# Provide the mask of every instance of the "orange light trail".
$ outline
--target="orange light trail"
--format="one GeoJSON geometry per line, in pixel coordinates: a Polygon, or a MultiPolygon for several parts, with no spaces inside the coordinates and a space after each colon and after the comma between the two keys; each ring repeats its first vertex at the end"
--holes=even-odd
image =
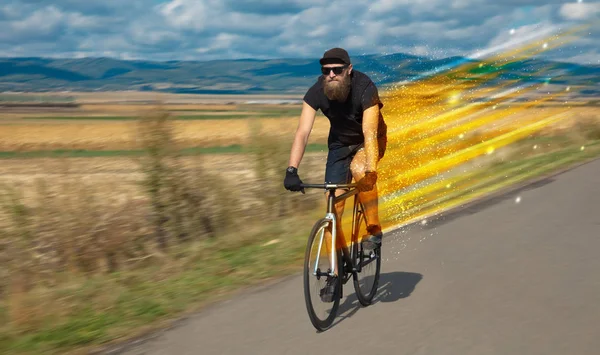
{"type": "MultiPolygon", "coordinates": [[[[545,107],[561,99],[568,91],[551,87],[539,78],[547,75],[550,81],[560,77],[560,73],[551,73],[555,68],[551,65],[536,69],[535,73],[511,80],[501,77],[520,61],[560,46],[574,39],[573,35],[586,28],[581,26],[558,34],[544,36],[480,60],[468,60],[431,75],[427,74],[395,85],[382,91],[381,95],[384,105],[382,112],[388,126],[388,143],[385,157],[380,162],[378,168],[379,215],[384,229],[414,219],[422,210],[441,209],[445,205],[439,202],[463,186],[477,184],[469,180],[472,172],[466,170],[461,174],[456,175],[457,168],[481,156],[492,154],[500,148],[525,138],[570,116],[568,106],[558,105],[551,109],[545,107]]],[[[343,224],[349,228],[351,213],[344,213],[343,224]]]]}

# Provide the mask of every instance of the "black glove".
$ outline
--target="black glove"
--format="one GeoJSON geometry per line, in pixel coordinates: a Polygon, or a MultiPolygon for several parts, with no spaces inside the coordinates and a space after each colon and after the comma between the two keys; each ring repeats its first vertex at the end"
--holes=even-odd
{"type": "Polygon", "coordinates": [[[357,182],[357,189],[362,192],[368,191],[372,190],[377,180],[377,173],[373,171],[367,171],[364,177],[357,182]]]}
{"type": "Polygon", "coordinates": [[[304,194],[305,192],[303,187],[301,187],[302,182],[297,173],[297,169],[291,166],[286,169],[286,175],[284,181],[284,186],[287,190],[292,191],[300,191],[304,194]]]}

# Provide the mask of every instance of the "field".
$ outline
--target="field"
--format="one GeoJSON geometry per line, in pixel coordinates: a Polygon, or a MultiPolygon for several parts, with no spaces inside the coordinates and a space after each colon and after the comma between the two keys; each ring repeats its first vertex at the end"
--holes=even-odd
{"type": "MultiPolygon", "coordinates": [[[[5,109],[0,117],[0,158],[6,158],[0,166],[0,181],[33,183],[37,178],[57,176],[65,163],[55,157],[71,157],[68,162],[70,172],[100,185],[125,184],[124,190],[128,191],[143,176],[136,159],[141,149],[139,138],[139,117],[161,110],[169,113],[173,119],[174,141],[186,156],[185,163],[199,162],[208,171],[218,171],[231,178],[232,183],[239,184],[246,179],[256,178],[253,166],[248,164],[247,153],[253,139],[267,137],[280,141],[287,150],[291,145],[301,106],[297,104],[248,104],[252,100],[297,99],[288,97],[184,95],[137,93],[69,93],[80,105],[76,108],[54,108],[24,107],[5,109]]],[[[304,173],[317,180],[322,178],[329,122],[319,113],[312,132],[306,157],[304,173]]],[[[570,118],[545,129],[546,135],[574,126],[579,118],[596,118],[598,111],[596,106],[578,102],[570,110],[570,118]]],[[[533,110],[525,110],[514,116],[517,121],[532,114],[533,110]]],[[[560,107],[551,104],[534,110],[559,111],[560,107]]],[[[44,94],[35,94],[36,100],[43,100],[44,94]]]]}
{"type": "MultiPolygon", "coordinates": [[[[278,105],[244,104],[247,100],[229,105],[221,104],[212,104],[210,98],[193,102],[187,101],[183,98],[163,97],[165,103],[153,102],[147,96],[149,103],[136,104],[129,102],[122,103],[108,94],[104,94],[107,101],[99,103],[93,99],[83,98],[80,106],[76,108],[44,110],[39,108],[14,108],[5,110],[0,118],[0,151],[73,150],[81,149],[90,150],[131,150],[137,148],[135,137],[137,126],[136,119],[140,116],[161,109],[168,111],[176,121],[175,128],[178,143],[183,147],[219,147],[248,144],[250,125],[259,125],[262,132],[274,135],[289,137],[293,134],[300,109],[300,105],[278,105]]],[[[314,134],[317,142],[325,142],[327,133],[328,123],[320,119],[315,126],[314,134]]]]}
{"type": "MultiPolygon", "coordinates": [[[[65,166],[63,161],[55,158],[63,156],[72,156],[68,161],[70,174],[84,178],[98,186],[116,184],[116,188],[142,195],[140,189],[132,189],[143,175],[136,160],[142,148],[139,143],[139,117],[158,111],[168,112],[173,120],[174,142],[188,157],[183,161],[187,164],[199,163],[208,171],[220,171],[235,184],[253,178],[254,168],[247,160],[247,152],[253,137],[270,137],[291,146],[301,106],[297,105],[265,104],[251,104],[245,103],[258,98],[250,95],[242,97],[216,97],[197,95],[176,95],[128,94],[126,102],[121,95],[104,93],[94,95],[86,94],[74,95],[81,104],[78,108],[44,110],[39,108],[23,107],[6,110],[0,117],[0,158],[7,158],[0,167],[0,182],[23,182],[30,188],[35,180],[60,175],[65,166]]],[[[325,152],[329,123],[320,114],[314,126],[305,162],[307,172],[311,162],[321,160],[325,152]]],[[[317,178],[323,175],[322,166],[313,165],[315,169],[311,176],[317,178]]],[[[265,101],[274,97],[258,97],[265,101]]]]}
{"type": "MultiPolygon", "coordinates": [[[[3,108],[0,121],[0,350],[16,353],[62,353],[119,340],[162,325],[177,316],[195,310],[246,285],[298,270],[306,236],[323,205],[322,193],[292,194],[282,188],[283,177],[301,106],[297,103],[271,103],[300,97],[169,95],[133,93],[68,93],[77,104],[73,107],[16,106],[3,108]]],[[[566,118],[501,148],[452,167],[446,181],[421,180],[412,187],[404,187],[401,216],[382,216],[388,225],[405,222],[519,181],[600,156],[600,113],[595,103],[574,100],[566,118]]],[[[304,181],[318,182],[323,179],[329,121],[319,113],[300,172],[304,181]]],[[[520,124],[540,114],[546,117],[565,112],[565,106],[555,101],[529,108],[526,101],[496,108],[515,111],[502,124],[520,124]]],[[[403,157],[394,152],[408,149],[392,133],[388,162],[414,159],[434,148],[425,144],[428,133],[415,131],[415,137],[406,138],[422,148],[403,157]],[[420,142],[417,133],[426,137],[420,142]]],[[[483,128],[460,144],[479,145],[488,132],[483,128]]],[[[34,97],[44,103],[44,93],[34,97]]],[[[491,124],[489,131],[502,129],[491,124]]]]}

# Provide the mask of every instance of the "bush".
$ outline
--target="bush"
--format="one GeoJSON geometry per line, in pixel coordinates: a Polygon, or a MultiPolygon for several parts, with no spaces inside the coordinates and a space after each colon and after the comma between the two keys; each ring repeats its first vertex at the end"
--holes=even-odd
{"type": "MultiPolygon", "coordinates": [[[[273,134],[269,135],[262,133],[260,123],[251,121],[251,133],[250,152],[253,159],[253,165],[255,173],[256,185],[253,189],[256,199],[261,202],[263,207],[256,217],[268,222],[274,222],[285,217],[311,212],[325,199],[323,194],[308,194],[292,193],[284,188],[283,184],[291,147],[291,140],[273,134]]],[[[311,177],[310,171],[305,171],[304,179],[311,177]]]]}

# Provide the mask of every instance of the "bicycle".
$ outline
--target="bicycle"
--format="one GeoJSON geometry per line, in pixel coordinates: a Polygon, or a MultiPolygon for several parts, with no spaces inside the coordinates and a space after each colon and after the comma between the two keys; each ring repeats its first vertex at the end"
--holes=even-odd
{"type": "Polygon", "coordinates": [[[310,320],[317,330],[323,331],[330,327],[336,317],[340,301],[343,296],[343,287],[352,276],[357,299],[363,307],[370,305],[377,291],[379,280],[381,264],[380,248],[370,249],[363,249],[361,237],[366,234],[366,220],[364,206],[360,201],[356,184],[301,184],[305,188],[321,188],[329,191],[326,215],[315,223],[308,239],[304,265],[304,292],[306,305],[310,320]],[[346,244],[340,251],[336,246],[336,216],[333,211],[335,203],[349,198],[354,195],[351,241],[349,249],[346,244]],[[320,299],[320,292],[324,285],[317,286],[317,297],[314,303],[311,291],[311,281],[318,284],[323,278],[325,282],[332,277],[338,277],[337,286],[331,302],[325,302],[320,299]],[[324,241],[326,228],[331,228],[331,245],[324,241]],[[334,193],[336,189],[351,189],[336,198],[334,193]],[[326,305],[327,310],[323,311],[324,315],[320,316],[317,311],[319,305],[326,305]],[[322,258],[322,249],[329,246],[329,250],[324,252],[330,256],[322,258]],[[337,265],[338,275],[334,274],[337,265]],[[316,256],[316,260],[312,260],[311,256],[316,256]],[[318,245],[317,249],[313,252],[314,247],[318,245]]]}

